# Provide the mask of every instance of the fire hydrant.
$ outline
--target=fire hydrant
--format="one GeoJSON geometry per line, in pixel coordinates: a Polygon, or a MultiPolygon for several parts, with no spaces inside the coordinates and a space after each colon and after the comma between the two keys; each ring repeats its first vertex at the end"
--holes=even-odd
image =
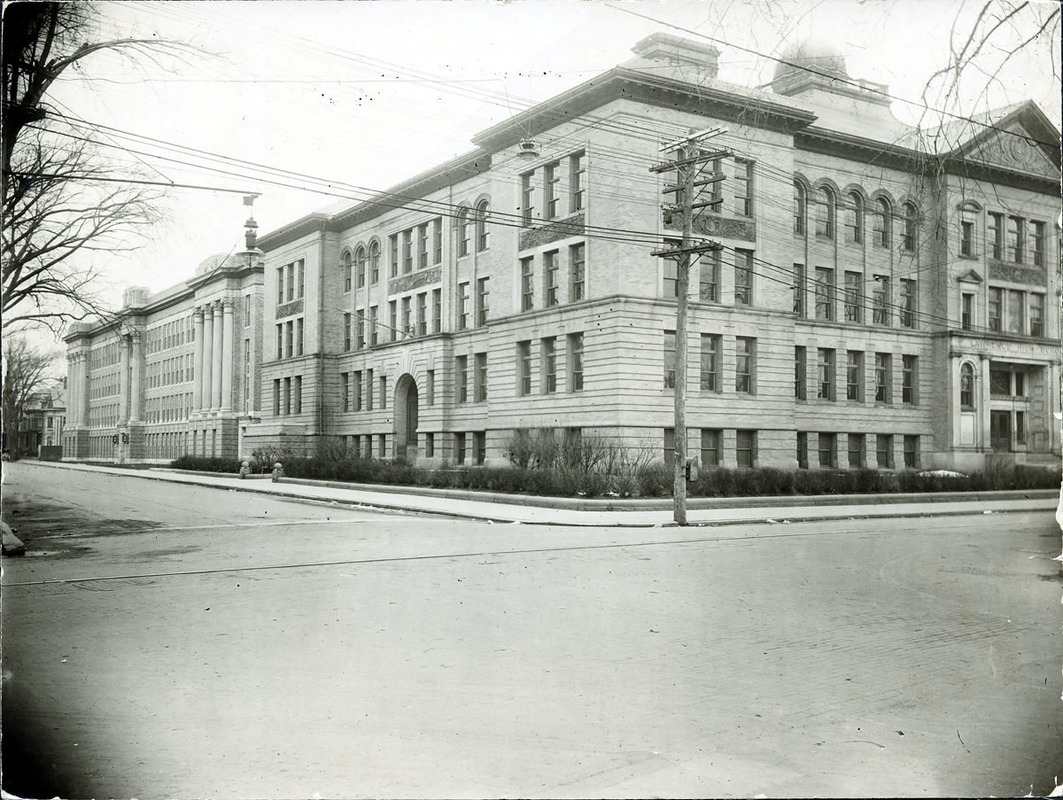
{"type": "Polygon", "coordinates": [[[239,478],[244,479],[251,473],[249,462],[245,460],[246,461],[242,461],[239,471],[239,478]]]}
{"type": "Polygon", "coordinates": [[[278,482],[283,476],[283,468],[281,462],[276,462],[273,467],[272,474],[272,482],[278,482]]]}

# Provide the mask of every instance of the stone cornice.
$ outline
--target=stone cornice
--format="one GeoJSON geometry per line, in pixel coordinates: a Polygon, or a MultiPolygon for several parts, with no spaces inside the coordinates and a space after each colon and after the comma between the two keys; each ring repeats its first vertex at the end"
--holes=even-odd
{"type": "Polygon", "coordinates": [[[313,212],[280,228],[258,237],[257,242],[257,247],[267,253],[309,234],[324,232],[331,217],[323,212],[313,212]]]}

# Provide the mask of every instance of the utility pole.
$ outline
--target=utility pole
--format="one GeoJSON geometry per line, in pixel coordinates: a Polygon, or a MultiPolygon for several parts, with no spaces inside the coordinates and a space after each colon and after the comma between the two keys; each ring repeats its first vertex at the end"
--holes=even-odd
{"type": "Polygon", "coordinates": [[[682,237],[679,247],[669,247],[652,252],[656,256],[677,261],[677,299],[675,343],[673,498],[674,502],[674,521],[679,525],[687,525],[686,507],[687,453],[686,411],[688,338],[687,333],[687,309],[692,257],[722,249],[721,244],[705,239],[695,239],[693,235],[694,213],[697,209],[714,206],[721,202],[720,198],[697,202],[695,191],[701,187],[723,181],[723,174],[699,175],[701,165],[730,155],[729,151],[701,152],[700,142],[726,132],[718,127],[696,132],[661,147],[660,152],[676,152],[675,160],[652,166],[649,171],[656,173],[676,171],[676,183],[663,187],[664,194],[676,193],[676,203],[661,206],[666,216],[682,215],[682,237]]]}

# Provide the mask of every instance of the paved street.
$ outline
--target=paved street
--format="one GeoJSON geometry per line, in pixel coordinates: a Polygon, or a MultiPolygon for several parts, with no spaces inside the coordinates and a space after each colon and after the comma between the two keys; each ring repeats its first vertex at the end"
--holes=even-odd
{"type": "Polygon", "coordinates": [[[1061,713],[1059,531],[1051,511],[689,528],[559,527],[450,520],[17,463],[4,465],[4,517],[17,527],[29,554],[3,562],[3,690],[4,790],[30,797],[321,797],[973,796],[1047,793],[1063,773],[1063,717],[1061,713]]]}

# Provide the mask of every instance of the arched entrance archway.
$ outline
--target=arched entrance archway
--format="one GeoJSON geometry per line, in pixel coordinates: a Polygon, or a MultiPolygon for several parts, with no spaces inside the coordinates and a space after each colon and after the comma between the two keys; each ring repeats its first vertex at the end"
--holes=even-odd
{"type": "Polygon", "coordinates": [[[416,463],[418,452],[417,430],[418,424],[418,392],[415,380],[409,373],[404,373],[396,383],[394,402],[394,433],[395,447],[394,456],[397,461],[403,461],[411,464],[416,463]]]}

